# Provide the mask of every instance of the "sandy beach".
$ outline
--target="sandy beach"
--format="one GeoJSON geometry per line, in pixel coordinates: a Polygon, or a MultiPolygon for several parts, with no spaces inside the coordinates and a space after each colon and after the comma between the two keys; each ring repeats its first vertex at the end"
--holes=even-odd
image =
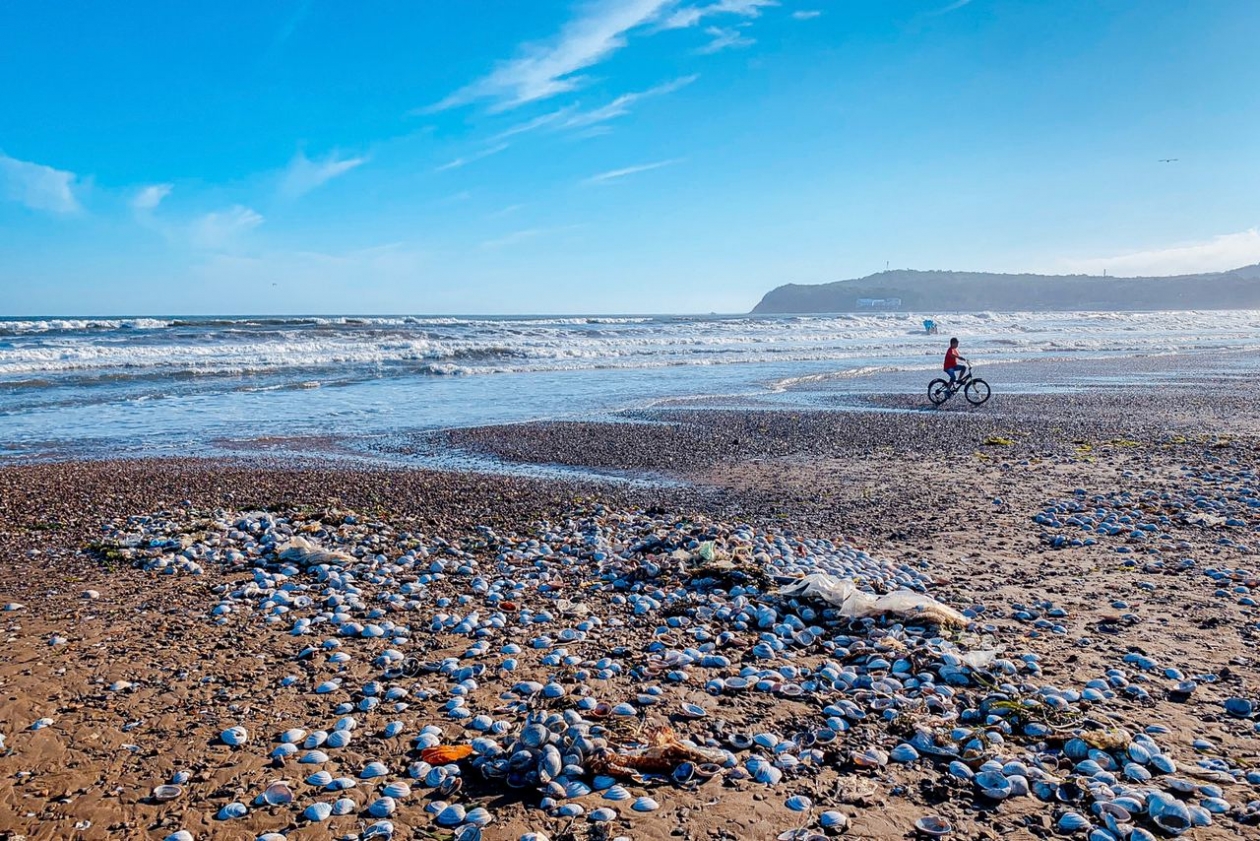
{"type": "MultiPolygon", "coordinates": [[[[462,474],[186,460],[33,464],[0,469],[0,599],[7,642],[1,654],[0,832],[8,838],[162,838],[183,829],[196,838],[355,838],[385,817],[401,838],[456,838],[428,807],[435,801],[489,811],[481,838],[773,839],[798,827],[830,837],[913,838],[921,818],[947,820],[954,838],[1047,838],[1069,811],[1100,827],[1099,798],[987,797],[952,767],[949,752],[889,759],[918,730],[948,731],[993,692],[1030,704],[1034,685],[1078,694],[1043,708],[966,762],[974,774],[991,757],[1037,765],[1063,785],[1075,778],[1067,739],[1124,729],[1124,752],[1148,731],[1177,769],[1145,781],[1118,764],[1118,787],[1191,780],[1179,799],[1219,811],[1186,838],[1254,838],[1259,750],[1252,718],[1226,710],[1227,699],[1257,700],[1254,538],[1260,511],[1249,504],[1259,435],[1235,397],[1214,402],[1209,390],[1181,401],[1133,392],[996,398],[987,410],[812,412],[673,410],[653,413],[651,424],[536,424],[442,432],[440,440],[512,462],[552,463],[670,478],[670,485],[551,482],[462,474]],[[509,745],[531,715],[582,711],[607,750],[635,756],[669,725],[693,764],[730,750],[713,778],[616,777],[631,799],[621,803],[594,793],[544,802],[546,785],[511,786],[462,762],[462,788],[445,793],[414,777],[426,725],[439,745],[470,745],[476,715],[502,722],[498,743],[509,745]],[[713,610],[779,588],[755,547],[792,546],[772,569],[801,571],[820,541],[872,558],[966,618],[968,628],[918,628],[915,621],[822,622],[841,648],[814,634],[764,658],[756,646],[766,629],[725,622],[713,610]],[[295,567],[276,580],[278,544],[250,547],[249,516],[365,562],[423,553],[424,564],[361,571],[353,589],[364,601],[341,618],[388,626],[383,639],[318,624],[295,636],[291,620],[318,608],[277,610],[264,590],[283,579],[328,594],[329,579],[295,567]],[[965,650],[998,650],[1011,671],[961,681],[939,708],[893,691],[889,717],[872,652],[918,651],[929,670],[941,636],[965,650]],[[620,543],[632,570],[555,546],[550,557],[538,545],[596,532],[620,543]],[[691,631],[710,624],[730,632],[712,652],[729,665],[701,669],[664,655],[688,649],[691,631]],[[305,736],[351,715],[355,737],[317,764],[300,764],[305,736]],[[783,664],[797,669],[764,689],[705,691],[710,681],[783,664]],[[831,662],[869,676],[848,689],[808,676],[831,662]],[[196,574],[170,568],[202,541],[241,552],[198,557],[196,574]],[[843,700],[866,708],[825,739],[814,739],[843,700]],[[773,783],[759,782],[753,757],[792,754],[773,783]],[[1103,507],[1129,517],[1121,529],[1068,521],[1103,507]],[[447,663],[485,662],[472,683],[455,692],[447,663]],[[306,781],[320,769],[356,783],[332,795],[306,781]],[[304,809],[348,797],[348,813],[314,822],[304,809]],[[256,803],[272,780],[289,781],[292,803],[256,803]],[[411,676],[389,672],[391,647],[426,669],[411,676]],[[283,732],[302,729],[296,755],[275,758],[283,732]],[[1104,698],[1082,699],[1080,691],[1121,671],[1104,698]],[[471,613],[508,618],[497,626],[457,625],[471,613]],[[184,770],[180,791],[168,801],[152,794],[184,770]],[[547,700],[518,685],[531,680],[565,693],[547,700]],[[373,809],[388,782],[411,791],[373,809]],[[241,746],[224,744],[224,731],[238,725],[249,733],[241,746]],[[589,819],[603,806],[616,810],[606,823],[589,819]],[[243,804],[244,817],[223,817],[228,804],[243,804]],[[455,697],[473,718],[452,718],[455,697]],[[583,806],[578,815],[558,814],[564,802],[583,806]],[[703,564],[726,559],[720,575],[703,564]],[[657,809],[632,810],[646,796],[657,809]],[[608,708],[633,706],[624,720],[608,708]]],[[[1164,836],[1148,815],[1136,813],[1128,824],[1164,836]]]]}
{"type": "Polygon", "coordinates": [[[0,841],[1260,841],[1260,144],[1260,1],[1039,3],[986,0],[576,0],[504,3],[152,3],[135,8],[17,1],[0,5],[0,75],[10,78],[0,128],[0,841]]]}

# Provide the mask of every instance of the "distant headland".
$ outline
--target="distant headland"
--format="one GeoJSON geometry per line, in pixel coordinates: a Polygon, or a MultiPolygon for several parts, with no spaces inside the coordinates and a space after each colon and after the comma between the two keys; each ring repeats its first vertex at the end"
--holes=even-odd
{"type": "Polygon", "coordinates": [[[1004,310],[1057,311],[1123,311],[1212,309],[1260,309],[1260,263],[1223,272],[1161,277],[1126,277],[1070,275],[1008,274],[973,272],[901,270],[884,271],[862,278],[815,285],[786,284],[769,291],[751,312],[760,314],[890,311],[932,312],[1004,310]]]}

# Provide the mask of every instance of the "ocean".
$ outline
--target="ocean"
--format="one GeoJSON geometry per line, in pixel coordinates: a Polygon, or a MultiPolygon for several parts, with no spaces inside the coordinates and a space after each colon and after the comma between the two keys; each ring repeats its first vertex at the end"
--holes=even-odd
{"type": "Polygon", "coordinates": [[[710,405],[752,401],[783,406],[816,404],[809,383],[827,383],[829,392],[923,388],[939,366],[949,335],[960,336],[965,354],[985,368],[985,375],[1000,392],[1002,364],[1050,359],[1074,360],[1260,350],[1260,311],[1138,313],[987,313],[936,316],[941,334],[925,335],[920,314],[886,313],[807,316],[513,317],[253,317],[0,319],[0,459],[206,455],[235,452],[261,439],[332,438],[343,440],[464,426],[547,419],[603,419],[685,398],[705,397],[710,405]]]}

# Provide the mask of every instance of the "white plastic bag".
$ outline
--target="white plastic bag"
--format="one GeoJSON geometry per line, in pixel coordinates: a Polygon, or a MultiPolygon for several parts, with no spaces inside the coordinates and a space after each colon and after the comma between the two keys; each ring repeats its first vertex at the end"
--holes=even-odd
{"type": "Polygon", "coordinates": [[[926,595],[906,590],[898,590],[880,597],[860,590],[852,580],[839,578],[823,573],[813,573],[778,590],[778,595],[794,598],[817,598],[837,608],[842,618],[855,619],[890,615],[905,621],[923,621],[944,626],[965,627],[969,620],[959,612],[926,595]]]}
{"type": "Polygon", "coordinates": [[[354,563],[356,559],[347,553],[326,549],[300,536],[296,536],[280,548],[277,554],[279,559],[292,562],[304,566],[310,566],[322,564],[331,564],[340,565],[354,563]]]}

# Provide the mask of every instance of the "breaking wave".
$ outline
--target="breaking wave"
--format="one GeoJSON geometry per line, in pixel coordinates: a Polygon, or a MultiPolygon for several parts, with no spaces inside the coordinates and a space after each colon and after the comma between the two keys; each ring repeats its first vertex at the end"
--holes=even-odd
{"type": "Polygon", "coordinates": [[[1253,346],[1260,326],[1260,311],[1155,313],[985,313],[939,317],[942,335],[924,336],[919,314],[848,314],[817,316],[514,317],[510,318],[397,317],[268,317],[21,319],[0,320],[0,384],[10,387],[41,388],[146,379],[266,375],[305,381],[327,372],[346,378],[504,374],[527,372],[834,361],[847,370],[916,367],[939,355],[947,334],[962,336],[966,348],[992,359],[1036,358],[1048,354],[1150,354],[1202,349],[1235,349],[1253,346]]]}

